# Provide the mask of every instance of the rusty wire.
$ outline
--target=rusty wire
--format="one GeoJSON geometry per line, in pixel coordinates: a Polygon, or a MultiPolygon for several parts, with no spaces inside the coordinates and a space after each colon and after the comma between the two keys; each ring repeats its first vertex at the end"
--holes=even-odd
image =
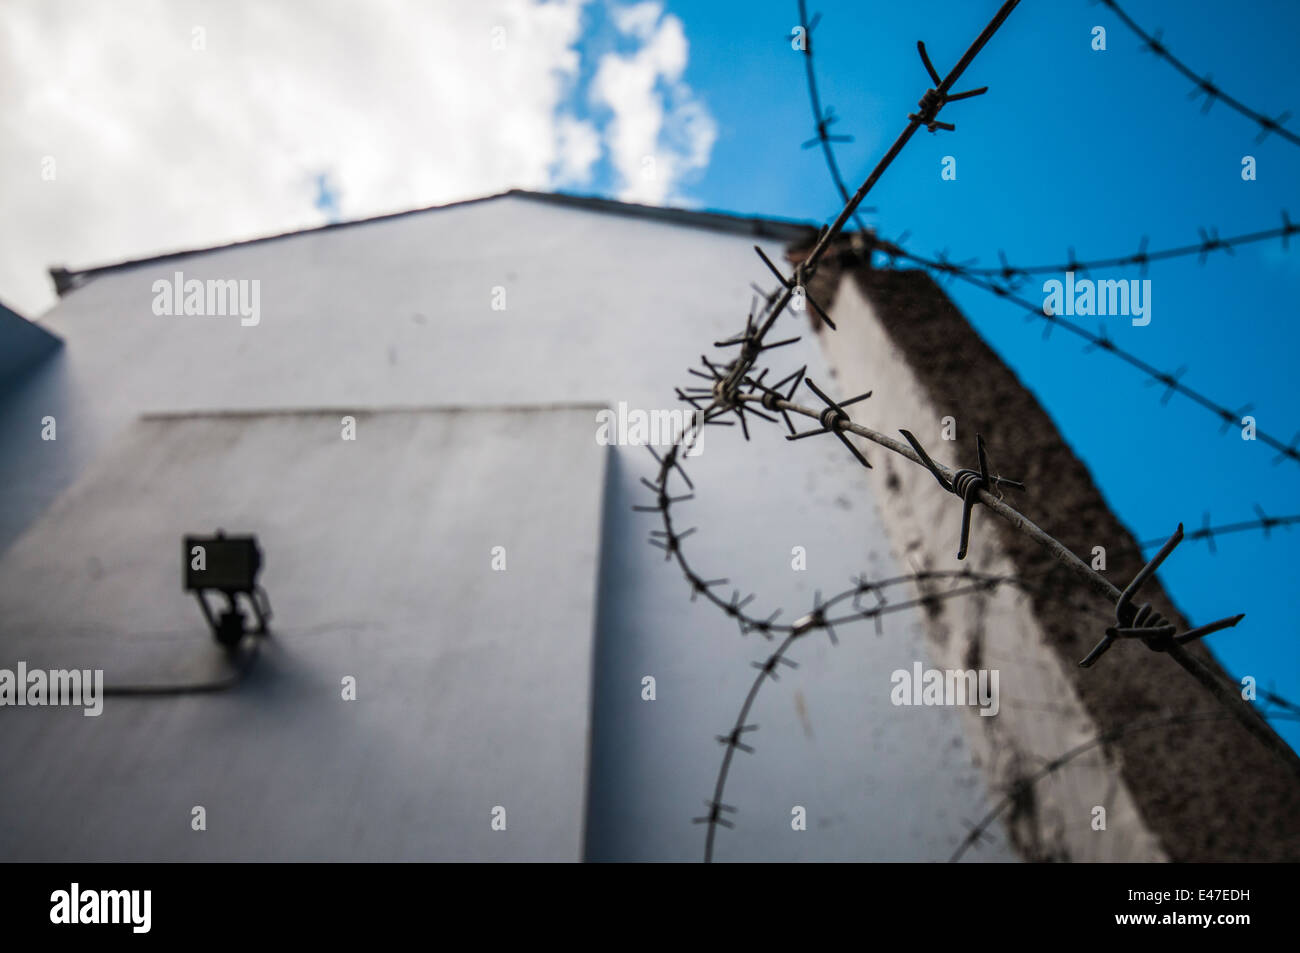
{"type": "Polygon", "coordinates": [[[1167,62],[1177,71],[1195,85],[1187,98],[1206,97],[1201,112],[1206,114],[1215,101],[1222,101],[1230,108],[1254,122],[1260,129],[1255,141],[1260,144],[1271,134],[1275,133],[1293,145],[1300,146],[1300,137],[1280,125],[1290,117],[1290,112],[1284,112],[1274,119],[1250,107],[1226,92],[1214,82],[1209,74],[1199,75],[1174,55],[1163,41],[1163,31],[1158,29],[1150,35],[1124,11],[1115,0],[1097,0],[1109,9],[1135,34],[1143,41],[1141,51],[1152,53],[1158,58],[1167,62]]]}

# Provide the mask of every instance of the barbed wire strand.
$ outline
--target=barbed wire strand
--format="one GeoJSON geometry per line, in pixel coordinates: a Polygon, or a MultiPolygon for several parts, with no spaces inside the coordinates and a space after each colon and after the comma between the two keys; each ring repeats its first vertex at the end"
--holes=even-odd
{"type": "Polygon", "coordinates": [[[1078,260],[1072,248],[1068,249],[1069,258],[1059,264],[1041,265],[1014,265],[1008,262],[1003,252],[999,251],[1000,266],[995,267],[970,267],[964,270],[970,275],[1000,278],[1012,282],[1037,274],[1057,274],[1070,271],[1085,273],[1102,268],[1139,267],[1144,276],[1150,263],[1197,255],[1202,265],[1214,251],[1223,251],[1231,256],[1234,248],[1266,241],[1280,240],[1284,250],[1289,250],[1289,238],[1300,232],[1300,223],[1292,222],[1287,211],[1281,210],[1282,225],[1276,228],[1260,230],[1221,238],[1215,226],[1200,229],[1201,239],[1194,243],[1151,251],[1147,249],[1148,238],[1143,235],[1136,253],[1094,259],[1078,260]]]}
{"type": "Polygon", "coordinates": [[[1113,12],[1123,24],[1143,41],[1142,51],[1151,53],[1170,64],[1173,68],[1196,86],[1187,98],[1206,97],[1201,112],[1206,114],[1215,101],[1222,101],[1230,108],[1254,122],[1260,129],[1255,141],[1260,144],[1271,134],[1275,133],[1291,144],[1300,146],[1300,137],[1280,125],[1291,116],[1289,111],[1282,113],[1275,119],[1249,107],[1214,83],[1210,74],[1201,75],[1194,71],[1172,53],[1163,41],[1163,31],[1158,29],[1151,35],[1134,21],[1115,0],[1097,0],[1113,12]]]}
{"type": "Polygon", "coordinates": [[[751,711],[764,682],[769,679],[777,681],[780,667],[797,668],[797,663],[788,658],[788,652],[797,640],[822,627],[835,642],[834,628],[869,618],[875,619],[879,632],[880,618],[887,614],[932,606],[941,600],[987,592],[1004,585],[1029,588],[1027,581],[1014,576],[984,574],[964,570],[922,572],[866,583],[865,576],[855,582],[855,587],[824,602],[816,594],[814,612],[785,630],[785,636],[776,649],[765,660],[751,663],[759,671],[747,693],[729,734],[716,736],[725,749],[715,783],[712,800],[704,801],[709,813],[692,821],[708,825],[704,857],[706,864],[713,860],[716,827],[733,827],[733,823],[726,815],[737,813],[738,809],[723,800],[735,752],[753,753],[755,749],[743,740],[760,727],[748,722],[751,711]],[[908,583],[916,584],[922,591],[921,595],[904,601],[890,602],[883,598],[883,589],[908,583]],[[833,619],[825,617],[832,608],[849,598],[854,600],[855,612],[833,619]],[[959,584],[947,590],[924,592],[924,582],[947,578],[959,584]],[[880,601],[868,609],[858,608],[857,599],[865,591],[875,592],[880,601]],[[821,621],[813,622],[813,614],[820,615],[821,621]]]}
{"type": "MultiPolygon", "coordinates": [[[[1010,286],[996,283],[970,273],[965,266],[948,260],[946,255],[933,259],[911,252],[894,242],[877,238],[867,240],[874,250],[891,260],[902,259],[987,291],[1022,308],[1032,318],[1046,322],[1045,335],[1057,326],[1089,343],[1089,350],[1104,351],[1143,373],[1151,384],[1161,384],[1164,388],[1160,404],[1167,404],[1174,394],[1179,394],[1211,413],[1220,420],[1220,433],[1225,433],[1254,407],[1249,403],[1234,409],[1183,383],[1181,379],[1189,369],[1186,365],[1173,372],[1163,371],[1136,355],[1122,348],[1111,339],[1103,327],[1096,333],[1065,317],[1047,312],[1042,304],[1036,304],[1014,293],[1010,286]]],[[[1295,435],[1289,445],[1256,425],[1254,433],[1256,439],[1277,451],[1274,464],[1287,459],[1300,464],[1300,431],[1295,435]]]]}
{"type": "MultiPolygon", "coordinates": [[[[1266,538],[1271,536],[1271,529],[1280,526],[1289,529],[1293,525],[1300,523],[1300,514],[1275,517],[1269,516],[1256,504],[1256,510],[1259,515],[1258,519],[1211,526],[1209,513],[1204,513],[1202,528],[1185,533],[1185,539],[1189,541],[1205,540],[1211,553],[1217,553],[1215,537],[1246,532],[1262,532],[1266,538]]],[[[1164,539],[1148,539],[1137,544],[1138,548],[1145,550],[1163,545],[1164,539]]]]}
{"type": "MultiPolygon", "coordinates": [[[[833,108],[823,110],[813,65],[813,31],[820,18],[820,14],[815,14],[811,20],[807,17],[806,0],[798,0],[799,22],[804,31],[803,55],[806,80],[815,127],[815,136],[801,145],[806,149],[813,145],[820,144],[825,164],[843,203],[850,202],[850,193],[837,161],[832,144],[836,142],[848,143],[853,141],[853,137],[845,135],[832,135],[828,128],[837,121],[833,108]]],[[[866,226],[855,210],[851,219],[860,230],[865,230],[866,226]]],[[[864,209],[861,211],[874,211],[874,209],[864,209]]]]}
{"type": "MultiPolygon", "coordinates": [[[[1002,813],[1042,780],[1056,773],[1078,757],[1132,734],[1157,728],[1163,728],[1200,722],[1222,720],[1230,716],[1223,709],[1203,712],[1182,714],[1135,721],[1107,730],[1047,761],[1042,768],[1013,782],[1003,796],[968,832],[949,859],[950,863],[958,863],[967,850],[983,838],[1002,813]]],[[[1287,700],[1271,693],[1261,692],[1271,702],[1289,711],[1281,713],[1268,713],[1269,717],[1276,717],[1283,720],[1294,720],[1300,708],[1287,700]]]]}

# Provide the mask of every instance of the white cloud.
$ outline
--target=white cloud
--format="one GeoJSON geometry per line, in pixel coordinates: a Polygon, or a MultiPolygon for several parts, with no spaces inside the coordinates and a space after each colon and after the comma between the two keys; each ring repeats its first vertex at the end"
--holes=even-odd
{"type": "Polygon", "coordinates": [[[684,176],[706,165],[716,136],[716,126],[710,115],[681,79],[688,58],[688,45],[679,18],[662,14],[662,6],[653,0],[616,12],[615,21],[621,31],[643,41],[639,49],[629,54],[610,53],[602,57],[591,87],[592,101],[613,111],[606,132],[612,164],[620,179],[618,198],[657,205],[673,199],[675,189],[684,176]]]}
{"type": "Polygon", "coordinates": [[[644,41],[652,38],[657,24],[662,13],[662,4],[656,0],[648,0],[630,6],[615,8],[612,12],[612,17],[619,31],[644,41]]]}
{"type": "MultiPolygon", "coordinates": [[[[45,268],[56,263],[79,267],[190,247],[199,247],[321,224],[326,214],[316,207],[321,174],[337,190],[344,220],[472,197],[515,187],[542,189],[587,184],[602,148],[597,128],[565,107],[579,76],[583,0],[479,0],[446,4],[401,0],[315,0],[310,4],[277,4],[251,0],[6,0],[0,39],[0,205],[0,299],[31,317],[54,301],[45,268]],[[54,158],[55,179],[43,180],[46,156],[54,158]],[[195,49],[196,27],[202,30],[203,49],[195,49]]],[[[707,162],[713,122],[679,85],[687,50],[680,22],[651,3],[616,10],[617,19],[643,46],[628,59],[601,61],[601,98],[614,112],[604,131],[618,172],[652,153],[658,166],[654,188],[623,191],[643,201],[661,201],[671,195],[678,176],[707,162]],[[653,88],[660,77],[669,84],[662,97],[653,88]]]]}
{"type": "Polygon", "coordinates": [[[601,142],[599,133],[591,123],[579,120],[571,116],[559,116],[557,123],[557,151],[560,157],[556,174],[556,185],[582,184],[589,181],[594,165],[601,155],[601,142]]]}

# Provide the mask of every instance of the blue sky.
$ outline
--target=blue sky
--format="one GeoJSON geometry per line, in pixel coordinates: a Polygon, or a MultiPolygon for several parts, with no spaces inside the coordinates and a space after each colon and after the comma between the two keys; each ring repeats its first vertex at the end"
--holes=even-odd
{"type": "MultiPolygon", "coordinates": [[[[868,200],[880,210],[866,219],[889,238],[910,229],[909,248],[996,266],[998,248],[1021,265],[1060,262],[1071,245],[1082,259],[1132,253],[1146,234],[1153,249],[1196,242],[1198,226],[1216,226],[1226,235],[1277,227],[1283,207],[1300,219],[1300,149],[1276,137],[1256,145],[1256,126],[1220,103],[1203,116],[1186,80],[1148,53],[1106,8],[1081,0],[1022,4],[968,72],[961,86],[990,85],[988,96],[948,107],[956,133],[919,134],[868,200]],[[957,158],[957,180],[942,181],[939,168],[945,154],[957,158]],[[1244,155],[1256,156],[1257,181],[1241,180],[1244,155]],[[1107,50],[1091,50],[1092,27],[1107,28],[1107,50]]],[[[1165,407],[1138,372],[1058,331],[1044,342],[1041,324],[984,292],[955,283],[948,292],[1058,422],[1120,518],[1142,539],[1167,535],[1181,520],[1194,530],[1207,510],[1215,523],[1251,519],[1255,502],[1273,515],[1297,513],[1300,467],[1233,430],[1223,436],[1214,416],[1176,395],[1165,407]]],[[[812,133],[801,60],[784,38],[797,20],[796,3],[670,3],[691,44],[686,80],[713,114],[719,132],[707,170],[686,189],[702,206],[740,212],[829,220],[841,207],[817,151],[798,148],[812,133]]],[[[1185,382],[1232,408],[1252,402],[1259,427],[1288,442],[1300,427],[1294,365],[1297,351],[1294,296],[1300,260],[1275,242],[1216,254],[1202,267],[1193,259],[1152,264],[1152,323],[1142,328],[1116,317],[1080,319],[1093,328],[1103,323],[1115,342],[1167,371],[1188,365],[1185,382]]],[[[837,152],[852,189],[898,133],[927,83],[913,44],[923,38],[941,73],[953,63],[998,5],[994,2],[827,3],[809,6],[823,15],[814,46],[824,101],[843,117],[836,130],[857,137],[837,152]]],[[[1256,533],[1220,538],[1216,557],[1203,542],[1185,542],[1161,572],[1179,607],[1196,623],[1245,610],[1243,624],[1208,641],[1228,670],[1300,700],[1300,635],[1293,610],[1297,532],[1278,529],[1269,540],[1256,533]]],[[[1266,0],[1237,4],[1132,0],[1124,7],[1148,31],[1160,27],[1172,52],[1248,104],[1271,116],[1300,105],[1300,63],[1294,55],[1300,5],[1266,0]]],[[[1277,723],[1293,746],[1300,744],[1300,725],[1277,723]]],[[[1097,277],[1138,277],[1136,270],[1109,269],[1097,277]]],[[[1041,300],[1041,284],[1028,284],[1024,296],[1041,300]]]]}

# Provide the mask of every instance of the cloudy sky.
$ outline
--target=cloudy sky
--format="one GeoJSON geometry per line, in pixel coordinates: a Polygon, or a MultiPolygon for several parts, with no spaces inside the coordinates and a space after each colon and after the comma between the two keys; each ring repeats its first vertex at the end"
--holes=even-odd
{"type": "Polygon", "coordinates": [[[708,110],[681,79],[690,53],[681,20],[654,1],[627,4],[577,0],[416,3],[406,0],[317,0],[311,4],[224,0],[123,0],[3,0],[0,4],[0,187],[0,300],[34,318],[54,303],[47,268],[55,263],[78,267],[478,196],[511,187],[592,191],[652,204],[690,202],[683,189],[709,159],[716,131],[708,110]]]}

